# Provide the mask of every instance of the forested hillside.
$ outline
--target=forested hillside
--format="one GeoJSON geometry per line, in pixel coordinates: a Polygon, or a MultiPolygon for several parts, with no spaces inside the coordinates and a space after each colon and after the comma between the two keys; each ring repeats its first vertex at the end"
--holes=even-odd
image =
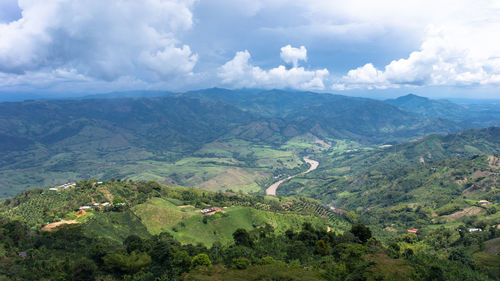
{"type": "Polygon", "coordinates": [[[362,222],[373,227],[380,236],[388,236],[414,228],[430,230],[442,227],[450,229],[456,228],[462,224],[472,228],[477,227],[483,229],[488,226],[495,227],[500,224],[500,218],[497,213],[500,196],[498,191],[500,187],[499,178],[500,128],[493,127],[487,129],[466,131],[456,134],[444,136],[431,136],[412,142],[371,151],[353,151],[338,155],[329,163],[327,157],[319,158],[323,165],[311,173],[295,178],[280,186],[277,194],[304,195],[320,199],[326,204],[336,208],[337,212],[346,213],[352,222],[362,222]]]}
{"type": "Polygon", "coordinates": [[[497,280],[500,272],[498,250],[500,239],[499,177],[500,128],[472,129],[456,133],[465,123],[429,117],[379,101],[313,93],[242,91],[211,90],[148,98],[31,101],[0,105],[0,126],[4,143],[1,153],[3,196],[25,189],[16,196],[2,200],[0,209],[0,277],[7,280],[207,280],[406,280],[497,280]],[[278,197],[262,195],[265,187],[278,180],[284,180],[277,190],[278,197]],[[319,162],[318,168],[306,174],[301,173],[310,168],[303,161],[304,156],[319,162]],[[177,185],[191,187],[173,187],[160,184],[150,179],[177,185]],[[65,181],[86,178],[74,184],[61,185],[65,181]],[[30,185],[38,188],[25,190],[30,185]]]}
{"type": "Polygon", "coordinates": [[[280,198],[217,192],[209,192],[197,189],[168,187],[152,182],[139,182],[115,180],[100,182],[88,179],[64,190],[53,191],[47,188],[26,191],[13,198],[4,200],[0,209],[0,277],[5,280],[151,280],[237,280],[468,280],[498,280],[498,258],[493,253],[500,231],[490,228],[485,232],[459,234],[446,229],[393,236],[388,239],[382,239],[365,225],[347,223],[345,219],[350,217],[332,212],[314,200],[294,197],[280,198]],[[477,248],[478,243],[483,243],[482,248],[477,248]]]}
{"type": "Polygon", "coordinates": [[[479,127],[500,126],[500,106],[497,102],[489,103],[488,102],[478,103],[471,102],[464,104],[457,104],[444,99],[438,100],[434,100],[412,94],[410,94],[394,99],[385,100],[385,102],[399,107],[406,110],[424,115],[429,117],[442,118],[456,121],[469,123],[475,127],[479,127]]]}
{"type": "MultiPolygon", "coordinates": [[[[463,125],[452,121],[431,118],[404,110],[380,101],[326,94],[303,92],[210,89],[202,91],[147,98],[112,98],[35,101],[0,103],[0,173],[0,194],[5,197],[26,189],[94,177],[103,179],[124,178],[139,180],[155,180],[170,184],[223,190],[229,189],[258,192],[277,175],[303,169],[302,155],[318,149],[326,149],[333,143],[345,143],[356,146],[369,146],[399,142],[433,133],[450,133],[463,129],[463,125]]],[[[148,93],[138,93],[144,97],[148,93]]]]}
{"type": "Polygon", "coordinates": [[[465,158],[485,154],[493,156],[500,154],[500,127],[492,127],[486,129],[470,130],[444,136],[432,135],[405,143],[368,150],[364,149],[353,149],[346,151],[333,151],[316,156],[321,164],[318,169],[306,175],[294,179],[281,187],[281,194],[295,194],[299,189],[301,194],[319,198],[326,202],[337,197],[337,193],[342,193],[353,182],[359,182],[360,178],[376,175],[389,175],[397,170],[435,164],[440,165],[441,161],[457,159],[455,161],[469,161],[465,158]]]}

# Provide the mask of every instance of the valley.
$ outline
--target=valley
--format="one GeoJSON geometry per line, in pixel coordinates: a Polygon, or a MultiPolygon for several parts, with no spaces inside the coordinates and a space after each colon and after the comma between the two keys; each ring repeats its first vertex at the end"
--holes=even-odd
{"type": "Polygon", "coordinates": [[[267,188],[266,189],[266,195],[269,195],[276,196],[276,191],[280,184],[295,177],[299,175],[306,174],[314,170],[319,166],[319,162],[305,157],[303,158],[306,163],[310,165],[310,166],[307,171],[301,173],[296,175],[292,175],[285,178],[274,183],[267,188]]]}
{"type": "Polygon", "coordinates": [[[474,126],[461,120],[449,120],[420,115],[381,101],[310,92],[262,91],[245,92],[214,88],[198,91],[156,97],[36,101],[0,103],[0,174],[0,196],[9,197],[25,189],[59,184],[63,182],[93,178],[107,179],[122,178],[141,180],[155,180],[169,185],[196,186],[213,190],[233,189],[248,192],[263,192],[277,174],[295,174],[307,168],[301,168],[303,156],[316,153],[320,157],[349,151],[373,149],[381,145],[393,144],[434,133],[444,134],[456,132],[474,126]]]}
{"type": "Polygon", "coordinates": [[[98,275],[115,280],[134,277],[146,280],[152,276],[181,276],[185,280],[202,280],[207,276],[244,280],[259,270],[280,280],[497,280],[500,261],[498,254],[500,231],[500,119],[487,119],[479,111],[445,101],[435,101],[411,95],[386,101],[307,92],[267,91],[235,91],[215,88],[191,92],[118,99],[114,98],[0,103],[0,196],[0,276],[33,278],[34,257],[41,258],[39,274],[51,279],[55,265],[63,280],[72,274],[70,267],[89,263],[98,275]],[[213,266],[197,267],[201,255],[207,259],[213,266]]]}

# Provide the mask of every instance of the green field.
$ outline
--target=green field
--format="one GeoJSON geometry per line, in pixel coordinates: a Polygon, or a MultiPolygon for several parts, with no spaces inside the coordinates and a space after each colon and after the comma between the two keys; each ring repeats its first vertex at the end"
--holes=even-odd
{"type": "Polygon", "coordinates": [[[143,160],[129,165],[125,165],[120,169],[127,179],[140,180],[153,180],[168,184],[197,187],[210,190],[225,190],[230,189],[235,191],[252,192],[262,191],[266,184],[273,181],[273,174],[277,171],[286,171],[299,168],[303,163],[299,154],[309,149],[314,152],[321,147],[310,138],[304,137],[299,137],[291,140],[282,146],[261,145],[237,139],[210,143],[204,146],[189,157],[185,157],[173,163],[153,160],[143,160]]]}
{"type": "Polygon", "coordinates": [[[201,243],[208,246],[212,245],[216,241],[226,244],[232,241],[232,234],[236,229],[241,228],[251,230],[256,228],[263,227],[267,224],[271,225],[278,233],[282,233],[288,229],[300,229],[303,222],[309,222],[316,227],[322,228],[326,228],[327,222],[325,219],[307,215],[279,213],[255,209],[250,207],[234,206],[220,206],[224,212],[204,216],[200,214],[200,210],[191,206],[185,207],[183,206],[179,207],[166,200],[159,198],[153,198],[146,202],[138,205],[133,208],[134,213],[138,216],[151,234],[157,234],[166,231],[173,235],[180,243],[191,244],[201,243]]]}

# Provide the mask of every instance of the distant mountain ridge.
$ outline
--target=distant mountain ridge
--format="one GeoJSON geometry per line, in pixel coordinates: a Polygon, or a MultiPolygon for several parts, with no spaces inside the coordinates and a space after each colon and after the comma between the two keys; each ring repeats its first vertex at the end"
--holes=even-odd
{"type": "Polygon", "coordinates": [[[475,127],[475,128],[479,127],[500,126],[500,106],[493,104],[472,104],[462,105],[443,99],[431,99],[411,94],[392,99],[385,100],[385,102],[412,112],[420,114],[424,116],[446,119],[464,123],[464,126],[475,127]]]}
{"type": "Polygon", "coordinates": [[[172,95],[175,93],[168,91],[124,91],[120,92],[114,92],[99,94],[85,95],[81,97],[78,97],[78,99],[105,99],[128,98],[146,98],[159,97],[172,95]]]}
{"type": "MultiPolygon", "coordinates": [[[[262,91],[250,89],[241,91],[215,88],[179,94],[159,92],[146,94],[167,95],[158,97],[108,98],[94,98],[0,103],[0,160],[2,177],[0,183],[3,188],[0,192],[6,195],[16,193],[9,187],[23,188],[54,184],[67,180],[83,179],[97,176],[105,178],[134,176],[139,174],[147,179],[164,180],[172,175],[178,178],[178,174],[149,166],[153,163],[170,163],[191,157],[201,148],[212,143],[228,157],[228,163],[213,165],[222,174],[224,165],[235,165],[240,168],[246,168],[259,160],[254,154],[243,154],[233,147],[255,145],[279,149],[288,141],[296,137],[310,135],[326,140],[333,139],[347,140],[367,145],[395,143],[434,133],[443,134],[458,132],[469,127],[461,123],[444,119],[430,117],[405,110],[382,101],[337,95],[278,90],[262,91]],[[237,144],[227,144],[237,139],[237,144]]],[[[193,177],[191,181],[180,183],[194,185],[211,180],[213,175],[196,176],[188,170],[183,178],[193,177]]],[[[253,167],[252,177],[271,172],[276,163],[272,165],[253,167]]],[[[208,159],[201,163],[218,163],[212,151],[197,154],[208,159]]],[[[131,91],[130,95],[142,94],[131,91]]]]}
{"type": "Polygon", "coordinates": [[[251,112],[263,117],[282,120],[287,124],[292,124],[292,129],[303,128],[304,133],[310,131],[317,135],[325,137],[348,138],[363,142],[376,142],[393,141],[397,139],[403,139],[405,135],[422,136],[428,132],[443,133],[456,132],[469,127],[466,125],[443,119],[436,119],[405,111],[384,102],[365,98],[361,98],[338,95],[309,92],[276,90],[260,91],[247,90],[243,92],[214,88],[180,94],[180,96],[196,97],[205,100],[213,100],[231,104],[247,112],[251,112]]]}
{"type": "Polygon", "coordinates": [[[424,97],[418,96],[413,94],[409,94],[395,99],[384,100],[388,103],[408,110],[414,112],[427,116],[450,119],[461,119],[467,110],[465,107],[459,105],[454,103],[447,100],[435,100],[424,97]]]}

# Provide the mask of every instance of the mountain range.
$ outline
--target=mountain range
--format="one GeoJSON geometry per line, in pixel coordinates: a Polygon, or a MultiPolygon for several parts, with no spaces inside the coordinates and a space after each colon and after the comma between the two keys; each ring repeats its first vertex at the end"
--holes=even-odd
{"type": "MultiPolygon", "coordinates": [[[[118,94],[97,98],[93,96],[82,99],[60,100],[39,100],[0,103],[0,149],[1,195],[8,196],[27,188],[61,183],[74,179],[125,177],[140,179],[154,179],[168,184],[203,186],[211,188],[226,188],[231,184],[257,192],[258,186],[269,180],[276,169],[294,169],[301,163],[288,152],[290,143],[294,143],[294,155],[303,150],[296,142],[306,142],[308,146],[340,140],[363,146],[394,144],[430,134],[446,134],[481,125],[466,120],[446,119],[419,111],[426,105],[413,109],[405,108],[404,101],[395,106],[393,101],[381,101],[328,94],[290,91],[230,90],[214,88],[178,94],[153,92],[125,92],[128,97],[116,98],[118,94]],[[172,168],[173,164],[184,159],[189,162],[194,156],[198,159],[186,169],[172,168]],[[267,163],[256,161],[254,156],[263,151],[262,146],[269,150],[267,163]],[[228,176],[219,168],[227,166],[234,168],[228,176]],[[196,173],[210,162],[215,163],[201,174],[196,173]],[[246,179],[236,185],[233,181],[236,177],[246,179]],[[148,96],[163,95],[159,97],[137,97],[133,95],[148,96]],[[223,155],[226,160],[213,159],[223,155]],[[279,153],[284,159],[275,159],[279,153]]],[[[437,103],[431,100],[422,99],[424,103],[437,103]]],[[[414,99],[413,95],[398,100],[414,99]]],[[[448,106],[439,101],[437,105],[448,106]]],[[[468,109],[455,105],[461,110],[468,109]]],[[[488,124],[497,121],[487,120],[488,124]]]]}
{"type": "Polygon", "coordinates": [[[309,92],[274,90],[230,90],[214,88],[183,93],[153,92],[129,92],[70,99],[0,103],[0,193],[3,198],[0,202],[0,279],[5,280],[394,280],[497,280],[500,275],[500,206],[499,182],[500,170],[500,110],[494,105],[466,105],[409,95],[386,101],[309,92]],[[267,186],[275,186],[277,196],[265,196],[267,186]]]}

